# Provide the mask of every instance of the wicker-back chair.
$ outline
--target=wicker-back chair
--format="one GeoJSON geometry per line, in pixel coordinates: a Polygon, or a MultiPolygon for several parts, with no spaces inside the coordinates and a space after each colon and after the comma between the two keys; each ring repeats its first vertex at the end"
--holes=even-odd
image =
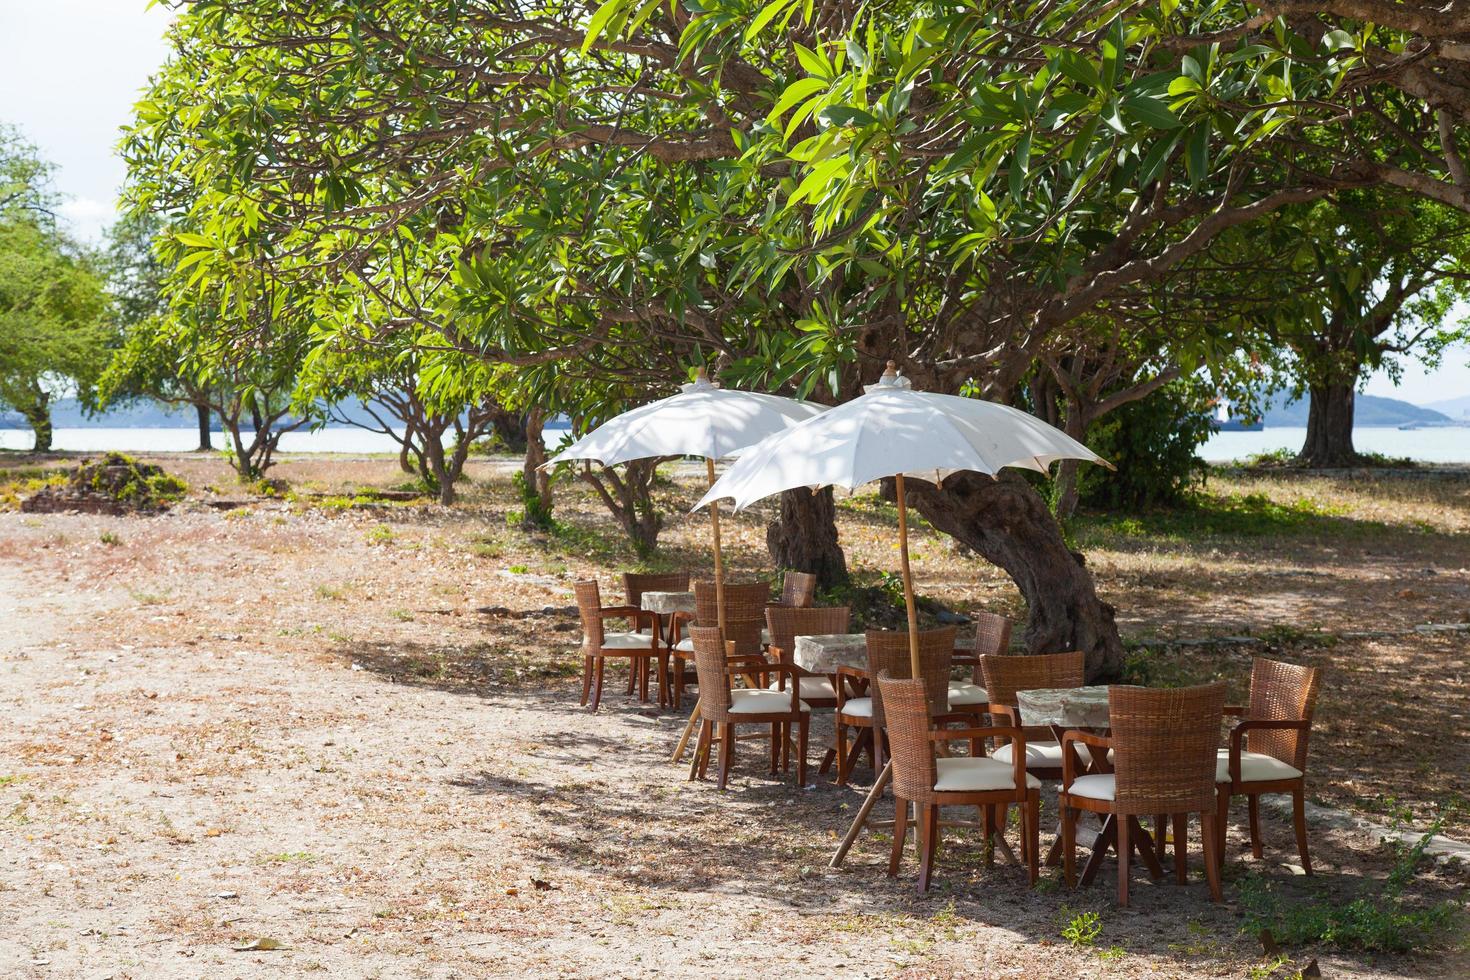
{"type": "MultiPolygon", "coordinates": [[[[744,655],[761,655],[765,623],[764,611],[769,599],[770,589],[766,583],[728,583],[724,585],[726,612],[726,638],[737,643],[736,654],[744,655]]],[[[677,638],[689,623],[688,616],[675,616],[672,627],[672,703],[676,708],[681,707],[686,680],[686,664],[694,657],[691,637],[677,638]]],[[[703,626],[718,627],[718,595],[715,582],[696,581],[692,583],[696,606],[693,623],[703,626]]]]}
{"type": "Polygon", "coordinates": [[[784,574],[781,595],[775,605],[792,608],[810,608],[814,604],[817,581],[817,574],[787,570],[784,574]]]}
{"type": "Polygon", "coordinates": [[[706,774],[711,746],[719,744],[718,788],[726,788],[740,725],[770,725],[771,773],[776,773],[782,760],[787,758],[788,733],[793,724],[798,728],[797,785],[805,786],[810,707],[800,700],[794,678],[786,692],[732,687],[732,682],[758,666],[762,672],[778,672],[790,670],[782,665],[766,665],[763,658],[733,653],[734,643],[721,644],[719,627],[693,626],[690,631],[701,696],[701,732],[695,756],[701,778],[706,774]]]}
{"type": "MultiPolygon", "coordinates": [[[[644,592],[688,592],[690,576],[687,571],[663,573],[639,573],[625,572],[622,576],[626,605],[641,609],[644,592]]],[[[657,638],[660,658],[663,662],[661,677],[667,676],[667,671],[671,634],[672,616],[659,616],[655,614],[656,627],[653,632],[657,638]]],[[[659,692],[660,705],[665,704],[671,693],[662,687],[659,692]]],[[[630,685],[634,679],[630,677],[630,685]]]]}
{"type": "MultiPolygon", "coordinates": [[[[1085,682],[1085,655],[1080,652],[1037,655],[1008,655],[986,654],[980,657],[980,669],[987,696],[986,710],[995,718],[1008,720],[1011,725],[1020,725],[1017,692],[1025,690],[1081,687],[1085,682]]],[[[1062,774],[1061,748],[1050,728],[1034,726],[1026,729],[1027,770],[1042,779],[1060,779],[1062,774]]],[[[1009,761],[1011,748],[1007,745],[996,749],[995,758],[1009,761]]]]}
{"type": "Polygon", "coordinates": [[[976,627],[976,634],[972,645],[955,651],[953,662],[954,667],[968,666],[970,670],[970,681],[952,681],[950,685],[949,702],[951,710],[967,710],[982,711],[990,699],[982,686],[981,657],[1004,654],[1009,649],[1012,625],[1008,618],[981,610],[970,615],[976,627]]]}
{"type": "MultiPolygon", "coordinates": [[[[836,703],[836,675],[811,674],[793,663],[795,640],[799,636],[846,634],[850,627],[850,611],[848,607],[791,607],[771,605],[766,608],[766,619],[770,640],[767,654],[772,660],[792,666],[799,680],[801,697],[815,708],[835,707],[836,703]]],[[[785,683],[784,677],[775,683],[780,686],[785,683]]]]}
{"type": "Polygon", "coordinates": [[[986,814],[985,833],[992,833],[994,811],[1014,803],[1022,804],[1022,853],[1027,864],[1030,884],[1036,884],[1039,861],[1039,779],[1026,773],[1020,761],[1008,764],[984,757],[936,758],[935,743],[962,739],[976,741],[985,737],[1004,737],[1023,744],[1024,736],[1018,728],[1002,726],[956,729],[936,729],[933,704],[924,680],[894,679],[886,671],[877,675],[876,687],[884,707],[891,750],[896,814],[889,875],[898,874],[908,820],[908,803],[915,804],[920,871],[918,887],[921,894],[928,890],[939,837],[939,807],[951,805],[977,806],[986,814]]]}
{"type": "MultiPolygon", "coordinates": [[[[1176,873],[1181,883],[1187,879],[1186,850],[1186,821],[1189,813],[1200,815],[1206,872],[1213,900],[1221,901],[1216,845],[1215,773],[1226,686],[1217,683],[1190,688],[1158,689],[1113,686],[1109,690],[1110,737],[1072,730],[1063,735],[1063,780],[1058,802],[1062,820],[1064,876],[1069,885],[1073,882],[1077,812],[1084,809],[1110,816],[1100,841],[1112,833],[1119,857],[1118,902],[1128,905],[1128,873],[1133,835],[1146,839],[1137,817],[1152,814],[1160,816],[1160,836],[1164,817],[1172,815],[1176,873]],[[1070,750],[1076,742],[1112,749],[1114,772],[1077,775],[1078,761],[1070,750]]],[[[1150,848],[1144,858],[1156,869],[1150,848]]]]}
{"type": "MultiPolygon", "coordinates": [[[[912,673],[908,631],[867,630],[866,637],[868,667],[866,671],[853,668],[840,668],[837,677],[836,743],[837,783],[844,785],[863,750],[870,754],[875,773],[882,769],[885,757],[884,718],[878,690],[870,685],[866,696],[848,697],[848,688],[858,688],[885,670],[893,678],[907,678],[912,673]],[[850,743],[848,737],[849,729],[855,732],[850,743]]],[[[919,632],[918,641],[922,678],[931,701],[947,712],[948,683],[954,644],[955,627],[919,632]]]]}
{"type": "Polygon", "coordinates": [[[575,582],[574,589],[583,631],[582,649],[584,657],[583,687],[581,703],[586,706],[590,699],[592,711],[598,711],[603,687],[605,661],[607,657],[629,658],[631,677],[642,677],[641,699],[648,700],[648,665],[657,658],[659,666],[659,686],[661,693],[667,685],[663,659],[659,657],[656,638],[657,616],[633,606],[602,607],[598,584],[594,579],[575,582]],[[608,631],[604,625],[607,619],[627,619],[635,628],[629,632],[608,631]]]}
{"type": "Polygon", "coordinates": [[[1225,825],[1232,796],[1247,796],[1252,853],[1257,858],[1264,856],[1259,826],[1259,795],[1288,792],[1293,798],[1293,823],[1302,869],[1312,874],[1305,819],[1305,779],[1310,728],[1320,687],[1321,670],[1257,657],[1252,666],[1248,706],[1226,708],[1228,714],[1244,717],[1231,730],[1228,748],[1220,749],[1217,769],[1220,854],[1223,861],[1225,825]]]}

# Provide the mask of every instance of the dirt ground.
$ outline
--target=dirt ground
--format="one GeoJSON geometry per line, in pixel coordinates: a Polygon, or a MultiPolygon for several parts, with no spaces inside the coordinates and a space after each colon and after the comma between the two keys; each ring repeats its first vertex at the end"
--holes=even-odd
{"type": "MultiPolygon", "coordinates": [[[[1135,876],[1133,907],[1116,909],[1111,858],[1092,888],[1069,893],[1052,871],[1032,890],[1016,867],[985,865],[967,832],[951,832],[930,895],[916,896],[911,854],[898,880],[885,877],[886,837],[864,836],[840,872],[825,864],[867,786],[837,788],[824,776],[804,791],[767,774],[756,745],[742,749],[730,792],[690,781],[667,759],[685,718],[612,691],[596,716],[578,707],[578,628],[564,612],[574,578],[595,575],[615,598],[618,572],[637,563],[588,494],[571,489],[557,504],[566,532],[530,536],[507,523],[511,497],[503,464],[476,463],[461,506],[348,507],[348,498],[252,499],[216,458],[158,458],[195,488],[188,501],[161,517],[0,514],[0,913],[0,975],[22,977],[792,976],[1287,977],[1316,957],[1324,977],[1470,977],[1470,947],[1454,928],[1434,948],[1397,956],[1306,946],[1266,959],[1238,900],[1242,881],[1263,876],[1305,902],[1376,895],[1394,860],[1369,834],[1313,827],[1314,879],[1297,876],[1290,827],[1267,810],[1265,860],[1252,860],[1235,813],[1224,905],[1208,902],[1195,836],[1189,886],[1135,876]],[[1085,912],[1100,915],[1096,938],[1073,943],[1062,933],[1085,912]]],[[[1301,478],[1231,476],[1209,484],[1234,517],[1081,520],[1073,530],[1128,641],[1255,635],[1254,646],[1136,647],[1129,670],[1160,683],[1220,676],[1242,693],[1251,655],[1265,652],[1329,668],[1314,733],[1309,790],[1317,802],[1420,829],[1439,817],[1447,834],[1470,839],[1470,635],[1412,631],[1417,624],[1470,622],[1470,477],[1301,478]]],[[[920,528],[913,547],[920,591],[955,608],[1020,613],[1020,597],[1005,575],[920,528]]],[[[841,534],[855,572],[870,582],[896,558],[892,507],[865,496],[842,503],[841,534]]],[[[274,472],[305,494],[400,483],[392,461],[296,458],[274,472]]],[[[707,568],[702,520],[684,517],[695,486],[681,479],[660,491],[669,515],[655,567],[707,568]]],[[[765,509],[726,522],[734,578],[765,574],[765,509]]],[[[1464,867],[1427,867],[1410,888],[1421,901],[1464,900],[1470,880],[1464,867]]],[[[818,721],[813,747],[830,741],[830,723],[818,721]]],[[[0,453],[0,468],[30,461],[0,453]]]]}

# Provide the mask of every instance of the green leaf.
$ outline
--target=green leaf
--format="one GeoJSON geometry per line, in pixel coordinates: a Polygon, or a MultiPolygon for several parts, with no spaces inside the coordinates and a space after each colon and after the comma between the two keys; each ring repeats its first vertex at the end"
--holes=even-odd
{"type": "Polygon", "coordinates": [[[774,0],[763,8],[752,21],[744,33],[745,40],[749,41],[753,39],[769,24],[777,17],[792,6],[795,0],[774,0]]]}
{"type": "Polygon", "coordinates": [[[1182,124],[1163,100],[1146,96],[1138,96],[1125,101],[1123,106],[1133,118],[1155,129],[1164,130],[1179,128],[1182,124]]]}
{"type": "Polygon", "coordinates": [[[818,116],[832,126],[853,126],[857,127],[875,124],[878,120],[871,114],[861,109],[851,106],[841,105],[827,107],[818,116]]]}
{"type": "Polygon", "coordinates": [[[1102,120],[1110,127],[1120,134],[1126,135],[1128,131],[1119,111],[1118,101],[1110,98],[1103,108],[1101,115],[1102,120]]]}
{"type": "Polygon", "coordinates": [[[594,13],[588,23],[586,36],[581,47],[581,53],[585,55],[600,38],[608,26],[613,17],[623,9],[626,0],[606,0],[594,13]]]}
{"type": "Polygon", "coordinates": [[[1209,147],[1210,127],[1202,122],[1191,135],[1187,149],[1186,166],[1192,184],[1197,184],[1207,175],[1209,168],[1209,147]]]}
{"type": "Polygon", "coordinates": [[[768,116],[768,120],[774,122],[800,102],[821,91],[827,87],[827,83],[823,79],[810,77],[803,77],[787,86],[768,116]]]}

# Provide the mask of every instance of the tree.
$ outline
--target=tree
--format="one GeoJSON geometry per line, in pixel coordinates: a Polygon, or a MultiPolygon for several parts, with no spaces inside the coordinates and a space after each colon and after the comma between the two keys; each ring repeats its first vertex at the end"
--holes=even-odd
{"type": "Polygon", "coordinates": [[[1470,216],[1430,198],[1417,198],[1394,191],[1358,191],[1339,194],[1333,202],[1284,211],[1240,238],[1221,242],[1221,251],[1246,249],[1255,259],[1248,274],[1260,275],[1262,265],[1270,269],[1278,294],[1265,319],[1283,357],[1281,366],[1293,379],[1294,394],[1309,396],[1308,428],[1297,462],[1312,467],[1348,466],[1359,460],[1353,445],[1354,393],[1367,376],[1398,356],[1437,357],[1440,350],[1470,334],[1470,323],[1445,323],[1454,304],[1470,294],[1470,216]]]}
{"type": "MultiPolygon", "coordinates": [[[[1343,189],[1387,182],[1466,208],[1460,145],[1466,120],[1457,16],[1419,4],[1285,4],[1254,14],[1216,3],[987,3],[929,10],[902,4],[812,8],[791,3],[603,4],[582,31],[580,5],[556,2],[523,12],[467,0],[382,0],[343,7],[250,0],[197,0],[179,22],[177,56],[143,104],[130,146],[179,148],[196,248],[193,275],[219,280],[235,263],[240,240],[269,225],[271,241],[258,266],[280,282],[335,282],[385,304],[370,328],[528,368],[549,365],[607,383],[656,385],[674,365],[717,354],[730,381],[848,396],[891,355],[924,387],[1014,401],[1039,357],[1077,319],[1135,292],[1163,285],[1222,232],[1343,189]],[[421,270],[433,289],[400,289],[396,278],[405,262],[421,270]]],[[[1010,571],[1031,605],[1030,647],[1087,649],[1093,675],[1117,671],[1122,649],[1110,615],[1040,499],[1022,483],[961,479],[917,494],[928,517],[1010,571]]],[[[149,193],[164,204],[180,190],[178,173],[158,178],[149,193]]],[[[360,319],[321,323],[322,334],[362,331],[360,319]]]]}
{"type": "Polygon", "coordinates": [[[35,451],[49,451],[52,443],[51,403],[67,394],[86,394],[105,366],[112,332],[101,282],[89,259],[57,232],[25,214],[0,219],[0,404],[9,405],[24,416],[34,432],[35,451]]]}
{"type": "Polygon", "coordinates": [[[176,352],[157,342],[160,326],[169,314],[165,284],[170,272],[155,252],[155,243],[165,233],[161,222],[149,214],[125,214],[108,230],[109,243],[105,260],[109,293],[119,331],[118,345],[99,384],[94,408],[101,410],[108,405],[144,398],[169,406],[191,406],[196,412],[200,451],[212,451],[210,398],[206,388],[180,369],[181,359],[176,352]]]}

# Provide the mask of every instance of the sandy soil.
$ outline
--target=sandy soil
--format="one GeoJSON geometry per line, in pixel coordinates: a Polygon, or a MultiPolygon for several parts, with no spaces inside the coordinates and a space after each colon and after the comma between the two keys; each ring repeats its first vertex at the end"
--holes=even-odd
{"type": "MultiPolygon", "coordinates": [[[[1232,883],[1223,906],[1210,905],[1199,877],[1186,887],[1135,878],[1133,908],[1115,909],[1111,860],[1092,889],[1069,894],[1052,876],[1030,891],[1016,868],[986,866],[959,832],[942,855],[936,890],[917,898],[911,858],[898,882],[883,875],[884,840],[865,837],[841,872],[824,865],[865,787],[797,789],[766,775],[754,747],[743,750],[732,790],[722,795],[666,762],[683,717],[636,702],[615,687],[597,716],[576,707],[577,633],[563,614],[487,617],[488,605],[529,612],[568,604],[572,578],[597,573],[608,591],[630,558],[580,494],[563,503],[563,515],[595,530],[574,540],[536,540],[506,526],[503,488],[486,473],[462,508],[335,509],[269,501],[218,511],[198,499],[158,518],[0,514],[0,790],[0,975],[25,977],[368,976],[388,977],[729,975],[1167,977],[1270,975],[1255,937],[1244,935],[1232,883]],[[1074,947],[1061,937],[1067,922],[1082,911],[1100,912],[1103,932],[1091,945],[1074,947]]],[[[1336,631],[1470,618],[1464,488],[1428,500],[1374,501],[1388,517],[1343,516],[1374,527],[1328,540],[1183,542],[1129,537],[1088,548],[1102,587],[1131,637],[1321,628],[1336,631]]],[[[1470,791],[1470,697],[1463,636],[1414,635],[1321,644],[1280,631],[1281,650],[1332,668],[1314,741],[1313,795],[1369,814],[1405,810],[1414,822],[1464,803],[1470,791]]],[[[1256,873],[1330,895],[1355,895],[1387,872],[1391,859],[1362,834],[1314,830],[1315,882],[1294,878],[1290,829],[1268,816],[1266,860],[1252,861],[1233,827],[1229,880],[1256,873]]],[[[1018,597],[1001,575],[921,532],[915,544],[924,591],[957,607],[1017,608],[1018,597]]],[[[1467,949],[1449,936],[1444,948],[1414,956],[1373,956],[1322,949],[1288,950],[1297,967],[1318,956],[1325,977],[1467,976],[1467,949]]],[[[854,564],[876,571],[892,556],[891,515],[879,504],[844,507],[843,534],[854,564]]],[[[1215,674],[1242,682],[1250,651],[1195,649],[1158,655],[1147,667],[1161,678],[1215,674]]],[[[300,486],[396,481],[389,465],[298,461],[281,472],[300,486]]],[[[671,518],[664,561],[702,568],[698,524],[671,518]]],[[[736,574],[760,568],[760,514],[731,527],[736,574]]],[[[167,461],[195,484],[236,496],[217,460],[167,461]]],[[[1442,867],[1419,879],[1425,898],[1464,897],[1464,870],[1442,867]]],[[[1251,492],[1301,496],[1284,482],[1251,492]]],[[[693,491],[669,487],[670,509],[693,491]]]]}

